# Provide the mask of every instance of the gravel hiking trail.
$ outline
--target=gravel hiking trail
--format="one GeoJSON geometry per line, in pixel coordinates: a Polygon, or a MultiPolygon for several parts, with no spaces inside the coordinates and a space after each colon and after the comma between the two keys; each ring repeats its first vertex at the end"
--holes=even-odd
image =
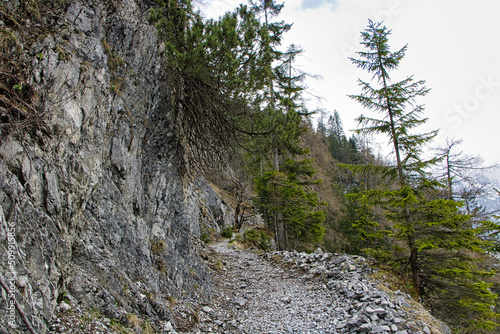
{"type": "Polygon", "coordinates": [[[381,290],[378,283],[371,280],[370,275],[373,271],[367,260],[358,256],[324,253],[318,250],[312,254],[292,252],[276,252],[264,254],[236,249],[225,241],[209,245],[214,256],[211,264],[213,281],[218,287],[210,303],[201,307],[197,324],[189,333],[221,333],[270,334],[299,333],[303,334],[324,333],[385,333],[408,334],[446,334],[451,333],[446,326],[432,317],[424,309],[410,308],[410,296],[398,291],[389,291],[381,290]]]}
{"type": "Polygon", "coordinates": [[[214,251],[219,254],[223,263],[223,274],[213,278],[221,288],[221,293],[212,306],[203,308],[206,314],[217,316],[212,329],[214,332],[229,333],[336,333],[328,330],[331,316],[329,312],[334,306],[335,299],[330,290],[320,282],[307,279],[302,275],[294,271],[287,271],[278,266],[274,265],[253,252],[236,250],[228,246],[227,242],[221,242],[211,246],[214,251]]]}

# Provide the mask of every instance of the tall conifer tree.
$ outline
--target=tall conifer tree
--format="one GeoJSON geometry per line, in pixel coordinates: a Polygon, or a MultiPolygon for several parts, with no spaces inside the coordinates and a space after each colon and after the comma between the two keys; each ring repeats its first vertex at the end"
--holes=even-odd
{"type": "MultiPolygon", "coordinates": [[[[422,173],[423,165],[419,155],[421,146],[437,135],[437,131],[421,135],[413,135],[409,131],[426,122],[427,118],[422,118],[423,107],[414,103],[416,97],[426,95],[429,90],[425,86],[425,81],[414,82],[413,77],[409,77],[400,82],[392,83],[390,79],[390,71],[398,68],[407,50],[407,45],[395,52],[390,51],[388,40],[391,31],[381,24],[370,21],[367,28],[362,34],[362,44],[367,51],[358,52],[359,59],[349,58],[356,66],[371,73],[379,87],[373,87],[371,83],[358,79],[359,84],[362,88],[362,95],[351,95],[350,97],[359,102],[365,107],[381,114],[383,118],[374,118],[361,115],[356,121],[363,127],[356,132],[365,134],[376,133],[387,135],[391,142],[396,160],[396,168],[401,190],[405,190],[401,195],[410,196],[409,192],[410,176],[414,176],[414,172],[422,173]]],[[[405,223],[402,227],[405,231],[410,251],[410,261],[413,273],[413,281],[416,289],[420,291],[421,279],[417,248],[411,223],[410,211],[407,203],[402,203],[403,219],[405,223]]]]}
{"type": "Polygon", "coordinates": [[[423,115],[424,107],[416,103],[416,99],[429,93],[424,81],[415,81],[412,76],[398,82],[391,82],[390,71],[397,69],[407,50],[407,45],[395,52],[390,51],[388,40],[391,31],[381,24],[370,21],[362,35],[362,44],[366,51],[358,52],[359,59],[350,58],[356,66],[369,72],[375,84],[359,80],[363,93],[350,96],[365,107],[378,113],[381,117],[360,116],[357,120],[362,127],[356,131],[363,134],[382,134],[389,138],[395,158],[395,165],[386,168],[386,176],[395,180],[397,185],[389,183],[387,188],[370,190],[354,195],[359,201],[358,218],[353,225],[366,240],[373,240],[375,247],[368,250],[372,255],[401,269],[409,266],[415,293],[438,313],[453,307],[454,314],[460,314],[458,321],[465,315],[477,326],[493,328],[493,319],[498,315],[490,309],[495,298],[482,278],[493,273],[477,269],[475,263],[484,253],[488,243],[479,237],[484,230],[480,224],[473,227],[468,224],[470,217],[461,213],[457,202],[440,198],[439,194],[444,186],[429,178],[427,168],[438,159],[423,160],[421,156],[423,147],[436,136],[437,131],[421,134],[415,133],[416,128],[428,121],[423,115]],[[448,298],[443,306],[444,295],[448,298]]]}

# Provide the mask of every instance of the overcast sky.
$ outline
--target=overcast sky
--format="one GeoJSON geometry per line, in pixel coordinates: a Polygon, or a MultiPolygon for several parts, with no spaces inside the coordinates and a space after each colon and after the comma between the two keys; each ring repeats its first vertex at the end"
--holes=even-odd
{"type": "MultiPolygon", "coordinates": [[[[425,80],[431,93],[417,101],[426,107],[425,115],[430,119],[426,130],[440,128],[440,137],[434,145],[442,144],[445,138],[463,139],[462,149],[469,153],[480,155],[488,162],[500,162],[500,151],[498,144],[500,137],[500,21],[498,17],[498,3],[493,0],[459,1],[451,0],[286,0],[284,9],[278,19],[294,24],[291,31],[286,34],[284,47],[290,44],[300,45],[305,51],[300,63],[301,69],[311,74],[321,75],[322,80],[311,80],[307,82],[309,89],[323,99],[309,101],[309,109],[322,108],[331,113],[336,110],[340,113],[348,137],[350,130],[356,128],[355,118],[362,114],[370,115],[371,111],[365,110],[358,104],[347,97],[348,94],[359,94],[360,89],[357,85],[357,79],[369,80],[370,76],[355,67],[347,58],[356,56],[355,52],[361,50],[359,43],[360,32],[365,29],[369,19],[378,22],[382,21],[393,32],[388,41],[393,52],[408,44],[408,50],[399,70],[394,74],[394,78],[414,75],[416,80],[425,80]]],[[[247,1],[231,0],[204,0],[201,10],[209,17],[217,17],[247,1]]],[[[387,145],[387,140],[379,140],[377,145],[383,150],[387,145]]]]}

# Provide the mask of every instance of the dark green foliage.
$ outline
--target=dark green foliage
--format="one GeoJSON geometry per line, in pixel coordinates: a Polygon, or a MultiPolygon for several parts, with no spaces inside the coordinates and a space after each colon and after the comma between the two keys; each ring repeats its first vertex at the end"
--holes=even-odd
{"type": "Polygon", "coordinates": [[[202,233],[200,237],[200,240],[207,244],[210,243],[210,239],[207,233],[202,233]]]}
{"type": "Polygon", "coordinates": [[[254,124],[264,131],[272,127],[272,132],[265,136],[247,138],[248,140],[244,145],[249,153],[247,160],[256,171],[253,175],[257,175],[264,169],[278,169],[280,161],[278,156],[288,153],[292,155],[304,154],[305,150],[299,146],[299,138],[307,130],[303,123],[304,118],[310,114],[306,109],[303,103],[302,92],[305,88],[300,85],[307,74],[298,71],[294,66],[295,59],[302,51],[294,45],[290,46],[287,52],[280,52],[274,51],[275,44],[270,46],[277,67],[271,68],[272,63],[268,64],[270,70],[266,72],[270,75],[265,81],[265,86],[260,96],[254,102],[263,112],[265,116],[259,122],[254,124]]]}
{"type": "Polygon", "coordinates": [[[350,137],[348,140],[345,135],[341,119],[339,113],[335,110],[333,115],[330,116],[326,125],[325,126],[325,135],[328,141],[329,150],[335,160],[341,163],[350,164],[357,164],[362,162],[362,157],[355,137],[350,137]]]}
{"type": "Polygon", "coordinates": [[[300,137],[307,129],[302,125],[303,117],[296,111],[285,112],[276,108],[274,109],[265,109],[266,116],[261,119],[259,123],[254,125],[263,132],[267,129],[272,128],[272,130],[268,135],[247,137],[243,144],[244,147],[247,152],[246,161],[252,169],[254,175],[259,175],[262,171],[276,168],[275,160],[275,151],[277,150],[279,154],[284,154],[297,155],[306,153],[307,150],[299,146],[299,141],[300,137]]]}
{"type": "Polygon", "coordinates": [[[248,230],[243,233],[243,237],[245,241],[252,244],[256,244],[259,238],[259,234],[256,230],[252,229],[250,230],[248,230]]]}
{"type": "Polygon", "coordinates": [[[256,179],[256,188],[257,196],[253,202],[264,216],[270,227],[275,225],[275,217],[276,213],[280,213],[283,217],[287,238],[291,244],[297,241],[309,243],[316,243],[321,242],[324,232],[324,228],[322,224],[325,218],[325,211],[318,209],[322,205],[316,192],[309,190],[307,186],[319,182],[312,179],[316,172],[312,166],[312,162],[308,160],[296,161],[289,159],[282,165],[281,171],[272,171],[266,172],[261,176],[256,179]]]}
{"type": "Polygon", "coordinates": [[[220,235],[225,238],[232,238],[233,234],[233,229],[232,227],[229,227],[225,228],[225,229],[221,231],[220,235]]]}
{"type": "MultiPolygon", "coordinates": [[[[362,254],[362,249],[366,248],[366,243],[359,235],[357,230],[352,226],[354,222],[359,219],[358,212],[360,204],[356,200],[345,198],[342,207],[342,215],[338,224],[338,232],[348,241],[342,251],[348,254],[362,254]]],[[[358,193],[359,189],[356,188],[351,191],[354,193],[358,193]]]]}
{"type": "Polygon", "coordinates": [[[277,170],[279,166],[279,154],[288,153],[293,155],[305,153],[303,149],[299,147],[298,142],[305,129],[302,124],[303,118],[309,114],[303,105],[302,92],[304,88],[301,84],[307,75],[293,67],[297,56],[301,54],[302,50],[292,44],[285,53],[278,50],[284,34],[292,27],[284,22],[271,22],[271,18],[278,16],[283,8],[283,4],[279,4],[269,0],[263,0],[252,4],[252,11],[265,15],[262,27],[262,39],[259,45],[260,54],[266,66],[263,94],[256,101],[263,109],[273,127],[273,131],[270,136],[258,138],[258,141],[254,143],[254,151],[258,152],[257,157],[261,163],[272,156],[271,167],[277,170]]]}
{"type": "Polygon", "coordinates": [[[264,15],[264,20],[259,31],[259,35],[261,38],[258,44],[258,54],[260,59],[262,59],[265,65],[265,73],[261,73],[261,77],[265,79],[266,85],[268,89],[264,92],[268,94],[267,99],[272,107],[274,104],[274,88],[273,90],[274,80],[272,62],[280,58],[281,53],[275,48],[280,45],[283,37],[283,34],[290,30],[291,26],[283,21],[279,22],[271,22],[271,18],[279,15],[284,5],[282,4],[278,4],[272,0],[262,0],[257,3],[251,2],[251,12],[264,15]]]}
{"type": "Polygon", "coordinates": [[[251,247],[256,247],[262,250],[269,250],[270,248],[270,241],[271,239],[265,231],[259,231],[255,229],[250,229],[252,230],[248,230],[243,233],[243,239],[245,244],[251,247]]]}
{"type": "MultiPolygon", "coordinates": [[[[390,81],[389,72],[397,68],[406,51],[406,46],[395,52],[389,52],[388,40],[389,30],[381,25],[370,21],[368,27],[362,34],[363,44],[368,51],[359,53],[360,59],[351,59],[353,63],[372,74],[379,87],[373,87],[370,83],[359,80],[363,94],[351,97],[367,108],[381,114],[381,118],[361,116],[357,120],[363,127],[357,131],[364,134],[374,133],[387,135],[394,150],[396,161],[395,167],[376,167],[387,182],[380,187],[349,195],[348,199],[357,201],[355,221],[352,225],[367,246],[364,251],[382,263],[390,264],[402,274],[411,276],[415,293],[438,315],[454,320],[457,325],[491,329],[495,327],[494,321],[498,314],[491,309],[497,296],[492,293],[484,278],[494,273],[478,267],[479,260],[485,258],[489,243],[481,238],[487,226],[481,222],[472,223],[470,217],[460,211],[461,204],[451,199],[443,199],[441,195],[446,193],[442,184],[429,178],[427,168],[439,160],[435,157],[425,161],[421,159],[422,148],[436,136],[437,131],[421,134],[412,134],[415,128],[425,123],[427,119],[421,116],[424,108],[415,102],[415,97],[427,95],[428,90],[422,81],[414,82],[412,76],[395,84],[390,81]]],[[[355,173],[373,166],[348,166],[355,173]]]]}
{"type": "Polygon", "coordinates": [[[279,56],[280,62],[274,69],[274,76],[276,85],[275,90],[275,97],[277,100],[280,107],[287,112],[295,111],[302,115],[307,115],[309,114],[305,108],[302,93],[305,88],[301,85],[307,76],[307,74],[293,67],[297,57],[302,54],[303,50],[292,44],[286,51],[279,56]]]}

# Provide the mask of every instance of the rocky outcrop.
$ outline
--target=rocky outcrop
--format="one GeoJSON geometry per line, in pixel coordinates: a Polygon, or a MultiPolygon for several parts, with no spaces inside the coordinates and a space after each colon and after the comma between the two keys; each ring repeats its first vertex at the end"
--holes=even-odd
{"type": "Polygon", "coordinates": [[[219,233],[225,228],[234,225],[234,210],[222,200],[222,199],[213,189],[208,181],[204,177],[199,177],[192,181],[187,189],[188,209],[188,219],[191,223],[191,231],[195,237],[200,237],[203,233],[207,234],[208,229],[219,233]]]}
{"type": "MultiPolygon", "coordinates": [[[[0,140],[0,256],[0,273],[9,285],[38,333],[47,330],[58,301],[69,299],[83,307],[95,309],[113,319],[126,324],[131,315],[148,318],[158,328],[169,322],[176,324],[168,305],[175,298],[203,300],[211,282],[195,251],[191,237],[198,227],[192,225],[193,216],[186,193],[189,184],[183,176],[179,146],[169,114],[170,107],[166,87],[162,79],[161,48],[154,28],[147,23],[148,10],[154,2],[137,0],[101,1],[69,1],[64,15],[53,27],[58,32],[44,35],[26,51],[33,63],[29,71],[30,84],[38,91],[51,135],[12,132],[0,140]],[[11,267],[6,259],[12,259],[11,267]]],[[[8,322],[8,299],[4,293],[0,303],[1,328],[23,328],[22,322],[17,315],[12,324],[8,322]]],[[[12,1],[7,4],[15,8],[19,3],[12,1]]]]}

